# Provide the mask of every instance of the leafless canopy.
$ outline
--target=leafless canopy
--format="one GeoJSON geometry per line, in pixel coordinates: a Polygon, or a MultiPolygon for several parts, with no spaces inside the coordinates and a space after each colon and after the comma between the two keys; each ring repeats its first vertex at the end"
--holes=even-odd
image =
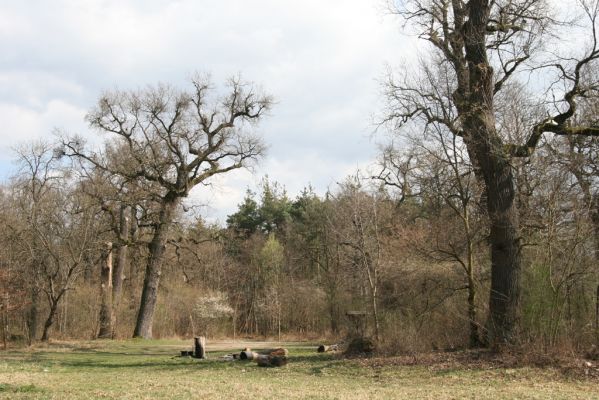
{"type": "MultiPolygon", "coordinates": [[[[599,85],[590,72],[598,67],[599,51],[597,34],[599,10],[599,2],[592,0],[576,0],[582,15],[577,26],[588,40],[574,56],[561,55],[554,51],[555,44],[552,39],[559,36],[559,29],[564,29],[564,23],[552,15],[552,8],[546,0],[499,0],[487,2],[488,12],[484,47],[493,69],[494,79],[493,96],[501,91],[508,82],[521,72],[542,71],[548,75],[556,70],[555,78],[550,87],[545,88],[550,95],[546,110],[546,116],[532,125],[531,131],[524,142],[506,144],[506,150],[511,156],[526,157],[532,154],[543,134],[599,136],[599,126],[592,122],[572,124],[572,119],[578,112],[578,102],[582,99],[597,98],[599,85]]],[[[433,124],[442,126],[457,136],[463,136],[461,120],[468,111],[468,100],[473,92],[470,64],[474,61],[465,58],[473,37],[471,15],[472,1],[450,0],[412,0],[408,1],[391,1],[389,5],[391,11],[401,16],[409,27],[414,29],[419,37],[429,42],[438,52],[419,66],[420,74],[406,73],[399,77],[390,74],[386,87],[388,106],[383,123],[392,122],[396,128],[417,120],[425,126],[433,124]]]]}
{"type": "Polygon", "coordinates": [[[259,92],[251,85],[234,78],[228,81],[228,94],[218,99],[214,97],[214,89],[206,78],[193,78],[191,91],[181,91],[165,84],[137,91],[116,91],[105,94],[87,117],[91,126],[103,132],[110,133],[117,140],[107,143],[105,153],[86,153],[79,138],[69,138],[63,141],[67,155],[77,156],[95,166],[131,181],[142,179],[160,187],[163,195],[178,198],[186,196],[193,187],[214,175],[224,173],[248,165],[249,161],[263,154],[264,146],[261,140],[247,129],[250,124],[262,118],[272,105],[272,98],[259,92]]]}

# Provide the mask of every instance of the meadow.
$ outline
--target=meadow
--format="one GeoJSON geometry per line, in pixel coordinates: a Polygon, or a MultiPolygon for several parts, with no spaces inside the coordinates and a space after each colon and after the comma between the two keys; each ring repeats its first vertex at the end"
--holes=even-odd
{"type": "Polygon", "coordinates": [[[271,399],[386,399],[395,398],[420,399],[599,399],[599,386],[597,378],[569,374],[557,368],[527,366],[514,367],[493,363],[471,364],[455,362],[455,358],[444,362],[436,358],[431,361],[417,356],[392,358],[347,359],[335,354],[317,354],[315,345],[304,343],[284,343],[290,352],[289,364],[281,368],[261,368],[253,363],[238,361],[223,361],[220,357],[231,351],[248,346],[253,348],[270,347],[276,343],[260,342],[223,342],[208,343],[209,359],[201,360],[178,356],[179,351],[192,348],[189,341],[171,340],[96,341],[60,342],[23,349],[12,349],[0,353],[0,399],[271,399]]]}

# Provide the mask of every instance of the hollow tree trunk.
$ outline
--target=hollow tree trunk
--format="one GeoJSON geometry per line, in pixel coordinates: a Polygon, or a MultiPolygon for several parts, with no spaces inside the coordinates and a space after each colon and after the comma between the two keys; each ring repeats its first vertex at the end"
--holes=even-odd
{"type": "Polygon", "coordinates": [[[169,228],[172,223],[173,214],[176,207],[176,200],[165,200],[160,211],[159,220],[155,227],[153,237],[149,245],[149,256],[146,268],[140,304],[133,336],[148,339],[152,339],[152,328],[154,311],[158,295],[158,291],[169,228]]]}
{"type": "Polygon", "coordinates": [[[99,317],[99,324],[100,326],[97,338],[102,339],[107,339],[112,337],[112,300],[113,302],[112,293],[113,289],[112,284],[113,267],[112,260],[112,243],[108,241],[105,258],[101,266],[100,282],[101,288],[101,303],[99,317]]]}

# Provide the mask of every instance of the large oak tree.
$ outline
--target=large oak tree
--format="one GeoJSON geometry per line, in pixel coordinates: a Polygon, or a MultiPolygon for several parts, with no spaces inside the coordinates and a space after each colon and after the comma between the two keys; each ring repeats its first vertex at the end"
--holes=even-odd
{"type": "Polygon", "coordinates": [[[418,75],[406,74],[402,79],[392,75],[385,87],[389,106],[386,120],[398,128],[415,127],[446,129],[463,140],[478,179],[484,183],[486,207],[489,220],[492,269],[488,337],[492,346],[513,341],[517,322],[520,291],[521,249],[515,180],[511,161],[516,157],[530,157],[545,134],[599,136],[599,125],[574,124],[578,111],[577,98],[597,96],[597,81],[588,78],[599,57],[597,27],[598,1],[580,0],[576,2],[582,11],[590,41],[579,49],[576,55],[560,56],[554,51],[543,51],[552,37],[550,29],[566,29],[552,15],[550,2],[543,0],[410,0],[392,2],[392,7],[421,38],[431,44],[431,54],[422,64],[418,75]],[[550,94],[545,117],[530,123],[528,137],[521,143],[509,143],[499,130],[494,100],[510,80],[514,80],[525,67],[529,71],[542,71],[549,83],[542,90],[536,87],[531,90],[550,94]]]}
{"type": "Polygon", "coordinates": [[[226,94],[220,98],[206,78],[194,78],[191,82],[191,90],[184,91],[163,85],[136,91],[116,91],[104,94],[94,109],[88,114],[87,119],[92,127],[109,135],[104,151],[85,150],[79,138],[68,138],[64,143],[66,153],[146,190],[156,205],[156,215],[152,224],[152,238],[148,246],[149,252],[140,304],[133,337],[152,338],[152,324],[169,230],[173,223],[177,207],[182,199],[186,197],[194,187],[207,183],[211,177],[247,166],[264,152],[264,145],[253,129],[254,125],[263,118],[272,105],[271,97],[261,93],[251,84],[244,83],[237,78],[229,80],[226,94]]]}

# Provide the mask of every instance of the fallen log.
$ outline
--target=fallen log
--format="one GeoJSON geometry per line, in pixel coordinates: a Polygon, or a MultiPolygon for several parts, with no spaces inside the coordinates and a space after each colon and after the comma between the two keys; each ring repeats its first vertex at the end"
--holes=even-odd
{"type": "Polygon", "coordinates": [[[279,356],[283,356],[287,357],[289,354],[288,350],[284,348],[276,348],[274,349],[268,349],[260,350],[258,353],[261,355],[279,356]]]}
{"type": "Polygon", "coordinates": [[[287,364],[288,360],[288,356],[277,356],[258,354],[254,360],[256,361],[259,367],[281,367],[287,364]]]}
{"type": "Polygon", "coordinates": [[[239,357],[240,360],[254,360],[254,359],[258,354],[253,352],[249,349],[247,349],[240,352],[239,357]]]}
{"type": "Polygon", "coordinates": [[[331,345],[320,345],[317,350],[318,353],[320,353],[338,351],[339,347],[338,344],[335,344],[331,345]]]}

